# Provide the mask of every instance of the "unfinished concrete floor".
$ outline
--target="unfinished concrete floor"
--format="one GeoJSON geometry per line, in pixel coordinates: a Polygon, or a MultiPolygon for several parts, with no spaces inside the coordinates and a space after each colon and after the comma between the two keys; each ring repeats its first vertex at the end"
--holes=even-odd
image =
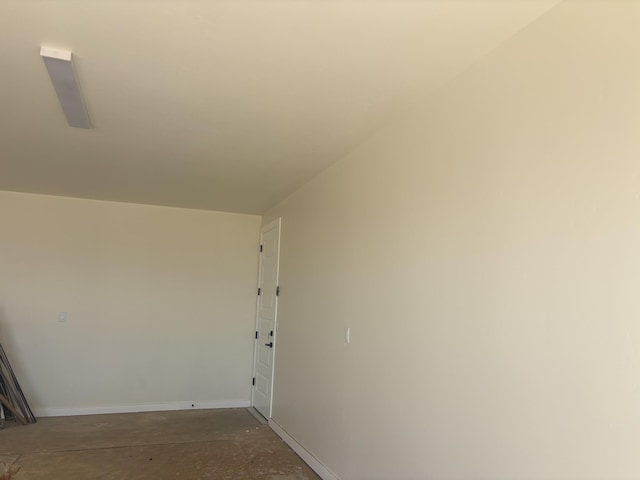
{"type": "Polygon", "coordinates": [[[0,479],[4,472],[3,465],[19,464],[20,469],[11,480],[63,479],[67,480],[122,479],[231,479],[310,480],[319,478],[268,426],[260,424],[246,409],[227,409],[223,410],[200,410],[40,418],[36,424],[25,426],[8,423],[0,432],[0,479]]]}

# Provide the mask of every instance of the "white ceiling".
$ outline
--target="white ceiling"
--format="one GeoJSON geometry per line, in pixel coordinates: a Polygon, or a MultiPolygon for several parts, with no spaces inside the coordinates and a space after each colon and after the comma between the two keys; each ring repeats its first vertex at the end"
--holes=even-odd
{"type": "Polygon", "coordinates": [[[0,189],[98,199],[259,214],[360,143],[396,109],[417,94],[434,90],[551,8],[558,0],[413,0],[262,0],[258,1],[152,0],[5,0],[0,3],[0,189]],[[41,45],[73,51],[78,75],[94,129],[85,131],[68,127],[38,52],[41,45]]]}

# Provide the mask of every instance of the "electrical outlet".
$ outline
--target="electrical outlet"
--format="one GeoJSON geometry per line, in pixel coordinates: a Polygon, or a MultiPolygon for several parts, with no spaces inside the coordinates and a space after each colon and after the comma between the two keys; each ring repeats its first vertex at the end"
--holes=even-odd
{"type": "Polygon", "coordinates": [[[58,321],[61,322],[66,322],[67,320],[67,312],[59,312],[58,321]]]}

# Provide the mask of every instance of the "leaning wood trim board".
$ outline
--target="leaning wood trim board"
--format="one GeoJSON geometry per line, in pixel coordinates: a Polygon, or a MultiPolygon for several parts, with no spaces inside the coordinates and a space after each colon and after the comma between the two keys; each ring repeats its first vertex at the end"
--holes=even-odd
{"type": "Polygon", "coordinates": [[[10,411],[21,424],[26,425],[28,424],[27,420],[19,413],[17,409],[15,409],[9,400],[1,394],[0,395],[0,403],[10,411]]]}

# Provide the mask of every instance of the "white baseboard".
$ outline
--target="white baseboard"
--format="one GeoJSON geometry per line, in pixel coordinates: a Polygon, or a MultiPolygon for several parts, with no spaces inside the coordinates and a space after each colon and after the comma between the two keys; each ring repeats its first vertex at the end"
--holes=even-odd
{"type": "Polygon", "coordinates": [[[331,472],[318,460],[292,437],[276,422],[272,419],[268,419],[268,424],[274,431],[279,436],[293,449],[296,454],[301,457],[304,462],[323,480],[339,480],[338,477],[331,472]]]}
{"type": "Polygon", "coordinates": [[[107,405],[87,407],[71,407],[67,408],[53,407],[34,408],[35,415],[39,417],[60,416],[68,416],[102,414],[144,412],[180,410],[203,409],[240,408],[245,408],[250,406],[250,400],[230,400],[226,401],[218,401],[176,402],[152,404],[107,405]]]}

